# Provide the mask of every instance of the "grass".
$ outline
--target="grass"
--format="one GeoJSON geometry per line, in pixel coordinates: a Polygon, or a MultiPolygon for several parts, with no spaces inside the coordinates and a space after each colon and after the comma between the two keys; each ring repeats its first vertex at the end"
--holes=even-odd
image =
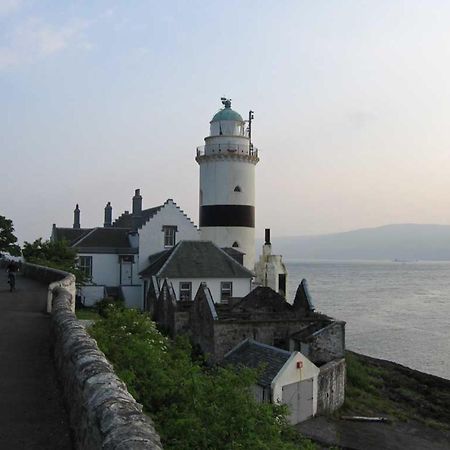
{"type": "Polygon", "coordinates": [[[338,415],[359,415],[388,417],[393,420],[404,421],[414,420],[441,430],[450,430],[449,415],[450,384],[444,381],[441,383],[433,377],[410,370],[394,364],[378,362],[351,352],[346,353],[347,373],[346,400],[338,415]]]}
{"type": "Polygon", "coordinates": [[[81,308],[76,310],[75,313],[77,318],[81,320],[96,320],[101,319],[101,317],[95,309],[89,308],[84,307],[86,308],[81,308]]]}

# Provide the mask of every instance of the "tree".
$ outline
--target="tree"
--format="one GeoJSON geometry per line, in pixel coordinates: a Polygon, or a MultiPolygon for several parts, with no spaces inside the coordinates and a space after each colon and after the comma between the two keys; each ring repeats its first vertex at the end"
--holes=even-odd
{"type": "Polygon", "coordinates": [[[22,251],[23,255],[27,262],[50,267],[73,273],[76,276],[77,282],[81,284],[85,280],[85,276],[84,272],[80,270],[77,264],[77,255],[76,250],[70,247],[67,241],[63,240],[59,241],[45,241],[41,238],[34,240],[34,243],[25,242],[22,251]]]}
{"type": "Polygon", "coordinates": [[[17,238],[14,234],[14,229],[12,220],[8,219],[4,216],[0,216],[0,251],[7,252],[13,256],[21,256],[20,247],[16,244],[17,238]]]}

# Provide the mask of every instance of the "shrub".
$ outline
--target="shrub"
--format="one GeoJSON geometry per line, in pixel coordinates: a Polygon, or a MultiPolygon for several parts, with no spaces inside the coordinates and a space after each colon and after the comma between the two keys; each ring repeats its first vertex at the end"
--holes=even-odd
{"type": "MultiPolygon", "coordinates": [[[[314,447],[307,443],[294,444],[286,420],[286,410],[284,406],[256,403],[249,388],[255,381],[255,372],[250,370],[235,371],[228,368],[203,369],[200,364],[192,361],[191,356],[192,349],[187,338],[179,337],[173,341],[161,334],[149,317],[134,310],[122,309],[109,307],[106,319],[96,322],[90,330],[100,347],[113,364],[118,375],[124,380],[133,396],[144,405],[145,411],[153,417],[164,444],[166,450],[228,449],[283,450],[314,447]]],[[[297,442],[299,437],[295,434],[297,442]]]]}
{"type": "Polygon", "coordinates": [[[99,315],[103,317],[107,317],[109,311],[113,308],[120,310],[124,309],[124,301],[121,299],[114,299],[110,297],[107,297],[95,303],[94,308],[94,309],[99,315]]]}

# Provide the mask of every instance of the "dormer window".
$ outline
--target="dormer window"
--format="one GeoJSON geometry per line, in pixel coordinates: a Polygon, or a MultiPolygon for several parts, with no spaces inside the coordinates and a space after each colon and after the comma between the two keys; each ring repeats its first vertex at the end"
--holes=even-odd
{"type": "Polygon", "coordinates": [[[177,226],[165,225],[161,228],[164,234],[164,247],[167,248],[175,246],[176,240],[176,238],[177,226]]]}

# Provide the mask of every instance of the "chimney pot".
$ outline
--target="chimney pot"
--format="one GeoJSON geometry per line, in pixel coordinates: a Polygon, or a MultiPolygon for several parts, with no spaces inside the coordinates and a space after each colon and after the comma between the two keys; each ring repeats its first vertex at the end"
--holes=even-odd
{"type": "Polygon", "coordinates": [[[112,203],[108,202],[104,210],[104,227],[112,227],[112,209],[111,204],[112,203]]]}
{"type": "Polygon", "coordinates": [[[270,228],[266,228],[265,231],[265,245],[271,245],[270,238],[270,228]]]}
{"type": "Polygon", "coordinates": [[[79,229],[80,227],[80,211],[79,206],[80,205],[76,204],[76,207],[74,211],[74,219],[73,228],[75,229],[79,229]]]}

